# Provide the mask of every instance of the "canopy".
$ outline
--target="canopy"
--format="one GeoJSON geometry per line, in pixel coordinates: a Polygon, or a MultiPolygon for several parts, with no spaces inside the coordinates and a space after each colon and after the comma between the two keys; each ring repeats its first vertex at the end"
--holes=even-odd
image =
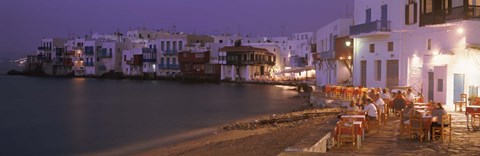
{"type": "Polygon", "coordinates": [[[305,67],[301,67],[293,69],[285,70],[281,72],[280,73],[280,74],[289,73],[299,73],[304,71],[313,70],[316,68],[309,66],[305,67]]]}

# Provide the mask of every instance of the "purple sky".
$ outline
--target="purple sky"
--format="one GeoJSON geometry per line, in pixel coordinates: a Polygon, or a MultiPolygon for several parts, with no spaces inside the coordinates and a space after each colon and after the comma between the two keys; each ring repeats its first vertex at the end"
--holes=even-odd
{"type": "Polygon", "coordinates": [[[69,0],[12,0],[3,2],[0,6],[0,58],[11,58],[22,57],[27,54],[34,53],[42,37],[66,37],[69,32],[80,35],[84,35],[90,32],[110,33],[118,29],[123,32],[127,31],[129,27],[135,28],[140,27],[169,29],[172,25],[176,25],[176,30],[190,33],[194,32],[206,34],[217,34],[223,32],[237,33],[239,29],[242,34],[248,34],[268,36],[282,36],[282,24],[285,28],[285,34],[296,32],[314,31],[324,25],[340,17],[345,17],[348,3],[350,15],[352,11],[353,0],[217,0],[94,0],[83,0],[79,1],[69,0]]]}

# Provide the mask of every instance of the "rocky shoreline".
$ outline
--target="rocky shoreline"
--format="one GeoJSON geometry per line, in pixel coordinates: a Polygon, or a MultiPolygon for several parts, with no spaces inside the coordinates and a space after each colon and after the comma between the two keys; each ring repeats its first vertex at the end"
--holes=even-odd
{"type": "Polygon", "coordinates": [[[214,134],[198,139],[166,147],[162,147],[140,152],[134,155],[148,156],[151,155],[277,155],[307,136],[316,131],[323,125],[331,123],[337,120],[336,116],[341,110],[337,108],[317,108],[307,107],[301,110],[298,110],[287,113],[265,115],[256,118],[233,122],[220,127],[218,132],[214,132],[214,134]],[[267,146],[270,148],[265,148],[267,146]]]}

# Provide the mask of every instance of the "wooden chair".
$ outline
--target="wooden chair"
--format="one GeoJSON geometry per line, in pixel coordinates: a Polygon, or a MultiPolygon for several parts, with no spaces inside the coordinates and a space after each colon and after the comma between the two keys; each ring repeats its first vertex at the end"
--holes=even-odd
{"type": "Polygon", "coordinates": [[[462,108],[467,106],[467,95],[465,94],[460,94],[460,101],[456,101],[454,104],[455,104],[455,112],[457,109],[458,106],[461,113],[462,112],[462,108]]]}
{"type": "Polygon", "coordinates": [[[390,100],[388,99],[382,99],[384,102],[385,104],[384,108],[385,106],[384,111],[384,112],[388,117],[391,113],[390,109],[393,107],[390,105],[390,100]]]}
{"type": "Polygon", "coordinates": [[[409,131],[409,135],[412,140],[414,135],[418,136],[418,137],[420,141],[423,141],[423,138],[425,133],[423,123],[423,118],[421,114],[417,112],[413,111],[410,115],[409,122],[410,120],[409,131]]]}
{"type": "Polygon", "coordinates": [[[470,114],[472,118],[471,123],[470,123],[473,128],[476,129],[478,128],[476,124],[474,124],[478,121],[480,125],[480,113],[470,113],[470,114]]]}
{"type": "Polygon", "coordinates": [[[340,148],[341,144],[346,143],[352,143],[352,152],[355,148],[356,144],[356,137],[354,129],[355,129],[354,126],[353,122],[343,121],[342,121],[337,124],[338,132],[339,132],[336,137],[337,139],[337,147],[340,148]]]}
{"type": "Polygon", "coordinates": [[[384,123],[384,125],[387,125],[387,121],[388,117],[387,113],[386,113],[388,109],[387,110],[387,105],[384,105],[383,112],[382,109],[377,109],[377,113],[379,121],[384,123]]]}
{"type": "Polygon", "coordinates": [[[379,132],[380,128],[381,119],[380,116],[380,108],[379,110],[377,106],[377,116],[376,120],[367,120],[368,124],[368,128],[370,132],[372,127],[376,127],[377,129],[377,133],[379,132]]]}
{"type": "Polygon", "coordinates": [[[442,142],[445,140],[445,136],[449,136],[449,142],[451,142],[452,129],[451,118],[451,114],[446,114],[442,116],[442,123],[440,127],[433,127],[432,130],[432,137],[434,138],[439,135],[440,135],[442,142]]]}
{"type": "Polygon", "coordinates": [[[410,134],[410,122],[409,118],[405,117],[404,115],[404,111],[402,111],[404,110],[400,111],[400,123],[399,121],[400,129],[400,135],[409,134],[410,134]],[[408,119],[405,119],[406,118],[408,119]]]}

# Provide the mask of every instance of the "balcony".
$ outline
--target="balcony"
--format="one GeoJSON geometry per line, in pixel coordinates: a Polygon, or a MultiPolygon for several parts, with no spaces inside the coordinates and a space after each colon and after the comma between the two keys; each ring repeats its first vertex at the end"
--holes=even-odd
{"type": "Polygon", "coordinates": [[[84,66],[91,66],[89,67],[94,66],[94,62],[86,62],[85,61],[84,66]]]}
{"type": "Polygon", "coordinates": [[[155,62],[158,60],[154,58],[145,58],[144,57],[143,62],[148,62],[146,63],[150,62],[149,63],[155,62]]]}
{"type": "Polygon", "coordinates": [[[93,56],[94,54],[94,47],[92,46],[89,46],[85,47],[85,55],[89,56],[93,56]]]}
{"type": "Polygon", "coordinates": [[[161,69],[180,69],[180,68],[179,64],[158,64],[160,70],[161,69]]]}
{"type": "Polygon", "coordinates": [[[111,52],[107,52],[107,48],[106,50],[105,48],[101,50],[97,55],[98,58],[111,58],[112,57],[112,53],[111,52]]]}
{"type": "Polygon", "coordinates": [[[53,49],[50,47],[38,47],[38,50],[45,51],[50,51],[53,49]]]}
{"type": "Polygon", "coordinates": [[[390,34],[391,29],[390,28],[390,21],[383,21],[378,20],[371,22],[357,25],[351,26],[350,27],[350,35],[360,37],[368,36],[381,35],[386,35],[390,34]]]}
{"type": "Polygon", "coordinates": [[[326,51],[319,53],[320,55],[320,59],[322,60],[326,60],[335,59],[335,51],[331,50],[330,51],[326,51]]]}
{"type": "Polygon", "coordinates": [[[480,6],[460,6],[456,7],[445,9],[438,11],[434,11],[429,13],[421,14],[420,17],[420,26],[434,25],[446,23],[450,21],[463,20],[476,19],[480,19],[480,6]]]}
{"type": "Polygon", "coordinates": [[[173,50],[169,49],[167,49],[164,54],[165,55],[177,55],[178,51],[174,49],[173,50]]]}
{"type": "Polygon", "coordinates": [[[157,49],[143,48],[142,49],[142,53],[156,53],[157,51],[157,49]]]}

